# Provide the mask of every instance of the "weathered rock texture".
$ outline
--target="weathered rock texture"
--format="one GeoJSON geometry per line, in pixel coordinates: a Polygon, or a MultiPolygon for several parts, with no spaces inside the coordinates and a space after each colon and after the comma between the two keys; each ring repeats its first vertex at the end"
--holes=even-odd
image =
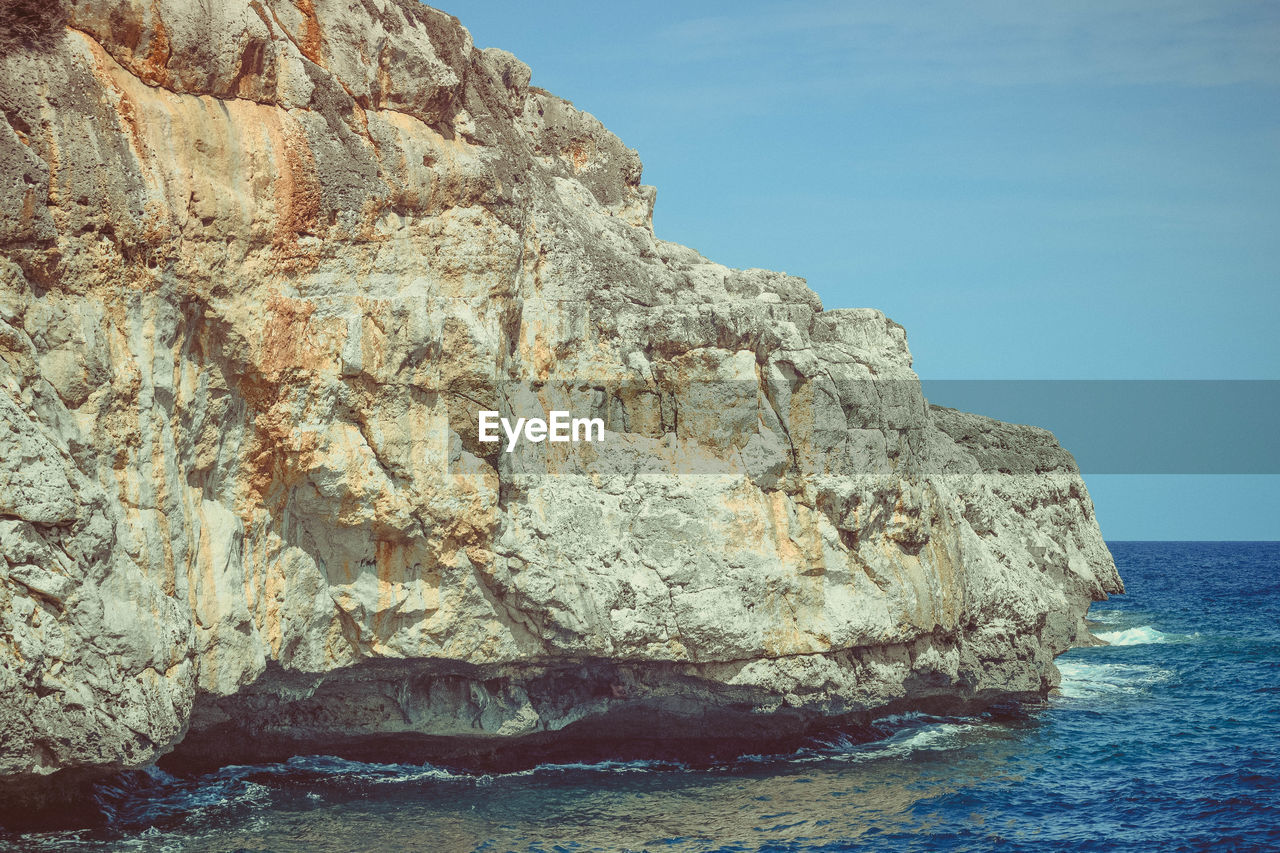
{"type": "Polygon", "coordinates": [[[1121,587],[1073,461],[1047,433],[928,406],[920,392],[902,329],[873,309],[825,310],[800,278],[726,268],[655,236],[639,158],[591,116],[529,84],[530,69],[504,51],[477,48],[455,18],[407,0],[81,0],[7,27],[0,70],[0,775],[11,799],[53,773],[59,786],[175,753],[193,760],[348,750],[388,742],[443,751],[611,734],[764,736],[890,706],[1040,695],[1055,683],[1053,657],[1079,638],[1089,602],[1121,587]],[[608,418],[605,444],[526,445],[510,455],[475,439],[478,408],[535,415],[557,406],[608,418]]]}

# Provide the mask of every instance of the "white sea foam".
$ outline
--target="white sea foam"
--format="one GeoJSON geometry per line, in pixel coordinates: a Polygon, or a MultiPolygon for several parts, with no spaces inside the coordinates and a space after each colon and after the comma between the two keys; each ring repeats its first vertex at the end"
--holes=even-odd
{"type": "Polygon", "coordinates": [[[1148,665],[1090,662],[1075,660],[1064,661],[1060,660],[1057,664],[1062,680],[1059,689],[1060,695],[1069,698],[1093,698],[1106,695],[1125,694],[1135,694],[1145,692],[1154,684],[1167,680],[1173,674],[1168,670],[1148,665]]]}
{"type": "Polygon", "coordinates": [[[1172,642],[1177,638],[1173,635],[1167,634],[1149,626],[1141,626],[1112,632],[1099,633],[1095,636],[1111,645],[1116,646],[1129,646],[1172,642]]]}
{"type": "Polygon", "coordinates": [[[647,772],[677,770],[687,770],[688,766],[682,763],[662,760],[633,760],[629,761],[611,760],[603,760],[598,762],[584,763],[571,762],[565,763],[546,763],[538,765],[531,771],[517,771],[503,775],[520,775],[530,772],[600,771],[619,772],[647,772]]]}
{"type": "Polygon", "coordinates": [[[607,760],[591,763],[544,763],[531,768],[494,774],[478,774],[452,771],[431,765],[397,764],[355,761],[332,756],[313,755],[295,757],[278,764],[251,766],[231,766],[220,771],[220,775],[237,779],[253,773],[277,774],[285,776],[297,771],[310,772],[333,779],[344,779],[371,784],[396,784],[429,781],[474,783],[479,786],[491,785],[495,778],[523,777],[541,773],[553,773],[575,771],[626,772],[651,772],[669,770],[688,770],[687,765],[677,762],[658,760],[641,760],[627,761],[607,760]]]}
{"type": "Polygon", "coordinates": [[[939,717],[922,712],[912,711],[896,714],[892,714],[877,718],[873,721],[878,725],[897,726],[905,726],[914,723],[944,722],[939,717]]]}
{"type": "Polygon", "coordinates": [[[981,723],[961,723],[939,722],[898,732],[882,740],[854,745],[821,757],[828,759],[856,762],[901,758],[920,752],[930,752],[954,750],[964,747],[963,735],[988,726],[981,723]]]}
{"type": "Polygon", "coordinates": [[[262,765],[229,765],[216,772],[215,777],[225,780],[238,780],[255,774],[286,776],[301,771],[336,779],[347,779],[368,783],[393,783],[429,780],[446,781],[475,779],[472,775],[453,772],[427,764],[419,765],[364,762],[323,755],[295,756],[284,762],[262,765]]]}
{"type": "Polygon", "coordinates": [[[944,723],[930,726],[913,733],[897,742],[891,741],[888,745],[893,751],[907,754],[920,750],[950,749],[958,746],[958,736],[975,728],[975,725],[965,724],[944,723]]]}

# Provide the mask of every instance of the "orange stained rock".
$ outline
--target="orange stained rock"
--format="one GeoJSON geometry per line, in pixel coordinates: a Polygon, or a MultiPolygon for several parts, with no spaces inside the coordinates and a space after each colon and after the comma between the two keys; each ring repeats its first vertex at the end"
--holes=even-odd
{"type": "Polygon", "coordinates": [[[281,380],[283,372],[302,369],[318,369],[332,365],[332,354],[324,350],[310,322],[316,307],[311,301],[288,298],[277,293],[269,296],[266,303],[267,315],[262,331],[262,342],[258,357],[257,369],[262,376],[272,382],[281,380]]]}
{"type": "Polygon", "coordinates": [[[275,207],[274,241],[278,249],[284,249],[287,257],[299,254],[296,245],[298,236],[310,232],[319,221],[320,189],[314,158],[304,132],[296,120],[284,113],[272,110],[267,126],[274,155],[277,176],[273,188],[275,207]]]}
{"type": "Polygon", "coordinates": [[[305,476],[319,444],[319,436],[313,431],[294,431],[289,414],[277,406],[255,417],[253,434],[245,455],[247,462],[244,512],[251,513],[256,505],[266,504],[275,516],[287,497],[288,489],[300,482],[305,476]]]}
{"type": "Polygon", "coordinates": [[[589,164],[591,159],[591,147],[589,141],[574,139],[567,147],[565,152],[573,166],[575,172],[579,172],[586,168],[589,164]]]}
{"type": "Polygon", "coordinates": [[[303,16],[301,31],[297,45],[301,53],[308,59],[320,66],[325,67],[322,49],[323,37],[322,31],[317,18],[313,0],[294,0],[296,6],[303,16]]]}
{"type": "Polygon", "coordinates": [[[171,55],[171,46],[167,31],[158,13],[153,6],[154,26],[154,32],[148,53],[143,62],[138,76],[149,84],[158,85],[165,85],[169,83],[171,75],[167,66],[171,55]]]}

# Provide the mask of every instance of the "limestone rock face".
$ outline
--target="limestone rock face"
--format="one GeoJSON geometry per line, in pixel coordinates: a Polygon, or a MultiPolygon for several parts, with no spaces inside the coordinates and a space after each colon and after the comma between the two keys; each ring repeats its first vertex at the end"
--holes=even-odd
{"type": "Polygon", "coordinates": [[[1082,639],[1088,603],[1122,588],[1073,460],[1047,433],[929,406],[920,392],[902,328],[872,309],[826,310],[801,279],[762,270],[731,270],[652,233],[653,188],[642,185],[639,156],[572,104],[529,85],[530,69],[503,50],[478,50],[456,18],[407,0],[81,0],[5,32],[0,78],[0,778],[10,799],[54,773],[63,782],[150,763],[171,752],[197,760],[348,750],[389,738],[424,755],[598,735],[770,734],[895,707],[1041,695],[1055,683],[1054,656],[1082,639]],[[561,409],[606,420],[605,442],[503,446],[477,440],[481,408],[516,418],[561,409]]]}

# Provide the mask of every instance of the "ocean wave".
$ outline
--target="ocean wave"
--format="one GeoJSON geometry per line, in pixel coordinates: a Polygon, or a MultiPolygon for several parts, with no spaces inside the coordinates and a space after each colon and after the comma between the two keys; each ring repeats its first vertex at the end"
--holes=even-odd
{"type": "Polygon", "coordinates": [[[1124,615],[1122,611],[1118,610],[1090,610],[1085,617],[1088,621],[1104,624],[1114,624],[1120,621],[1124,615]]]}
{"type": "Polygon", "coordinates": [[[1181,638],[1162,632],[1149,625],[1110,632],[1099,633],[1094,636],[1114,646],[1131,646],[1172,642],[1181,638]]]}
{"type": "Polygon", "coordinates": [[[334,756],[314,755],[294,757],[283,763],[246,768],[258,773],[293,775],[302,772],[315,774],[328,778],[374,784],[405,783],[423,781],[464,781],[476,778],[468,774],[457,773],[428,764],[410,764],[363,762],[339,758],[334,756]]]}
{"type": "Polygon", "coordinates": [[[688,770],[688,764],[666,760],[642,760],[603,760],[598,762],[584,763],[571,762],[565,763],[548,763],[540,764],[530,770],[513,772],[499,775],[503,776],[528,775],[532,773],[580,771],[597,772],[653,772],[657,771],[688,770]]]}
{"type": "Polygon", "coordinates": [[[933,714],[917,711],[911,711],[902,713],[891,714],[875,718],[872,722],[877,726],[882,728],[886,726],[894,728],[898,728],[921,724],[948,722],[954,722],[954,719],[950,719],[933,714]]]}
{"type": "Polygon", "coordinates": [[[1069,698],[1094,698],[1111,694],[1134,694],[1147,692],[1152,685],[1168,680],[1174,674],[1169,670],[1150,665],[1093,662],[1074,660],[1066,661],[1060,660],[1056,663],[1062,678],[1058,689],[1061,696],[1069,698]]]}
{"type": "Polygon", "coordinates": [[[279,778],[283,781],[326,781],[376,785],[409,784],[427,782],[463,783],[484,786],[496,779],[523,777],[539,774],[577,772],[645,772],[687,770],[688,765],[668,760],[603,760],[596,762],[543,763],[530,768],[490,774],[455,771],[429,764],[382,763],[359,761],[324,755],[296,756],[283,762],[258,765],[231,765],[202,778],[207,785],[230,781],[279,778]]]}
{"type": "Polygon", "coordinates": [[[99,783],[94,788],[93,801],[107,822],[122,829],[150,830],[194,824],[205,818],[236,811],[254,811],[270,804],[272,789],[266,784],[232,773],[219,772],[194,779],[182,779],[154,768],[125,773],[113,780],[99,783]]]}
{"type": "MultiPolygon", "coordinates": [[[[816,759],[859,762],[904,758],[920,752],[937,752],[961,749],[968,743],[967,735],[989,727],[993,724],[981,722],[941,721],[934,717],[932,720],[907,727],[881,739],[867,742],[853,742],[844,737],[822,742],[809,753],[816,759]]],[[[892,719],[912,723],[920,723],[903,714],[892,719]]]]}

